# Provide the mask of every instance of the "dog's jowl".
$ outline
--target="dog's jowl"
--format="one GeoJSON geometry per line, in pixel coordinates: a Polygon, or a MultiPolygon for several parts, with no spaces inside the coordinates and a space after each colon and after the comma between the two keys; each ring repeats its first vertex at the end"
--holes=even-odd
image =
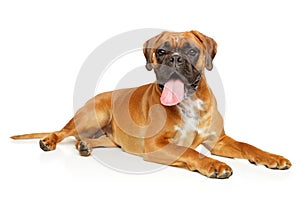
{"type": "Polygon", "coordinates": [[[153,83],[134,88],[118,90],[99,94],[87,102],[61,130],[48,133],[37,133],[13,136],[12,139],[23,139],[40,138],[40,147],[45,151],[55,150],[57,144],[66,137],[73,136],[77,139],[76,145],[81,155],[86,156],[90,155],[93,147],[118,147],[129,153],[142,156],[145,160],[190,169],[211,178],[227,178],[232,175],[232,170],[227,164],[203,155],[195,150],[201,143],[213,154],[233,158],[241,158],[249,160],[251,163],[260,164],[272,169],[287,169],[291,167],[291,161],[281,156],[266,152],[246,143],[236,141],[225,134],[222,117],[217,109],[216,100],[206,81],[205,70],[211,71],[213,67],[212,63],[217,51],[217,44],[213,39],[204,35],[197,31],[189,31],[187,32],[164,32],[152,38],[145,42],[143,51],[146,59],[146,70],[154,70],[157,80],[153,83]]]}

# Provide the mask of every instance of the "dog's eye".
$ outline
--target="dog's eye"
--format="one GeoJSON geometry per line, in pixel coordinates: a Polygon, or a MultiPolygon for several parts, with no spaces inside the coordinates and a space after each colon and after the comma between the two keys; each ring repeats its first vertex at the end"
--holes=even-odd
{"type": "Polygon", "coordinates": [[[193,49],[191,49],[188,51],[188,55],[193,56],[195,56],[197,53],[197,51],[193,49]]]}
{"type": "Polygon", "coordinates": [[[158,56],[162,56],[166,54],[166,50],[162,49],[157,49],[157,52],[156,52],[158,56]]]}

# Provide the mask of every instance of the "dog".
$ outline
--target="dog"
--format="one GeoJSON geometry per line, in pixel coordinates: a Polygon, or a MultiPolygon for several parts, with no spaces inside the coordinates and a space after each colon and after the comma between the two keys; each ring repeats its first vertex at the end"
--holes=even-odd
{"type": "Polygon", "coordinates": [[[40,138],[40,148],[45,151],[55,150],[57,144],[67,137],[75,136],[77,140],[76,146],[81,156],[89,156],[94,147],[119,147],[129,153],[142,156],[144,160],[188,169],[192,171],[196,171],[208,177],[223,179],[232,176],[232,169],[227,164],[206,156],[196,151],[196,147],[201,144],[209,150],[212,154],[225,157],[246,159],[257,165],[263,165],[271,169],[289,169],[292,165],[290,161],[282,156],[269,153],[246,143],[236,141],[225,134],[223,120],[217,108],[217,102],[205,79],[205,70],[213,70],[212,62],[217,52],[217,43],[211,38],[197,31],[192,30],[185,32],[163,32],[145,42],[143,48],[143,52],[146,59],[146,70],[154,70],[156,77],[156,82],[135,88],[125,89],[102,93],[95,96],[76,112],[73,118],[59,131],[47,133],[37,133],[12,136],[11,139],[25,139],[40,138]]]}

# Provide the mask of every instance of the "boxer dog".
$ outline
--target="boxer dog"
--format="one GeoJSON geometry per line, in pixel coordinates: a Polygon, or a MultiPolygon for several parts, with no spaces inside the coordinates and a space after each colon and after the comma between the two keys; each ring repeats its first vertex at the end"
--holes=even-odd
{"type": "Polygon", "coordinates": [[[232,158],[241,158],[246,159],[255,164],[260,164],[272,169],[288,169],[292,166],[289,160],[281,156],[266,152],[246,143],[236,141],[225,134],[222,116],[218,113],[216,100],[205,78],[205,69],[209,71],[213,68],[212,61],[217,53],[217,43],[212,39],[197,31],[190,31],[186,32],[163,32],[145,42],[143,50],[146,60],[146,70],[154,70],[156,77],[156,82],[135,88],[118,90],[99,94],[87,102],[61,130],[49,133],[38,133],[12,136],[13,139],[20,139],[41,138],[39,143],[42,150],[50,151],[55,149],[57,143],[70,136],[75,136],[78,141],[76,145],[81,156],[86,156],[90,155],[93,147],[119,147],[129,153],[142,156],[144,160],[184,168],[198,172],[210,178],[229,178],[232,174],[232,169],[226,164],[197,152],[195,148],[201,144],[209,150],[212,154],[232,158]]]}

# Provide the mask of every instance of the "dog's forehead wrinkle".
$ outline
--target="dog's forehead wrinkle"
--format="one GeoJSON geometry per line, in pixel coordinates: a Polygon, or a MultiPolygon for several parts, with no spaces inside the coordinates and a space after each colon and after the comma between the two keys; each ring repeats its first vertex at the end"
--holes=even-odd
{"type": "Polygon", "coordinates": [[[178,47],[181,41],[181,40],[185,38],[181,33],[174,33],[169,36],[171,41],[172,41],[172,44],[174,44],[174,47],[178,47]]]}
{"type": "Polygon", "coordinates": [[[179,38],[176,34],[174,37],[174,39],[176,44],[178,44],[179,38]]]}
{"type": "Polygon", "coordinates": [[[192,46],[197,47],[197,45],[198,47],[197,42],[196,42],[192,39],[185,37],[184,35],[174,34],[175,35],[170,35],[168,39],[169,42],[164,42],[169,44],[167,45],[170,45],[174,48],[180,48],[178,47],[183,48],[181,47],[187,48],[194,47],[192,46]]]}

